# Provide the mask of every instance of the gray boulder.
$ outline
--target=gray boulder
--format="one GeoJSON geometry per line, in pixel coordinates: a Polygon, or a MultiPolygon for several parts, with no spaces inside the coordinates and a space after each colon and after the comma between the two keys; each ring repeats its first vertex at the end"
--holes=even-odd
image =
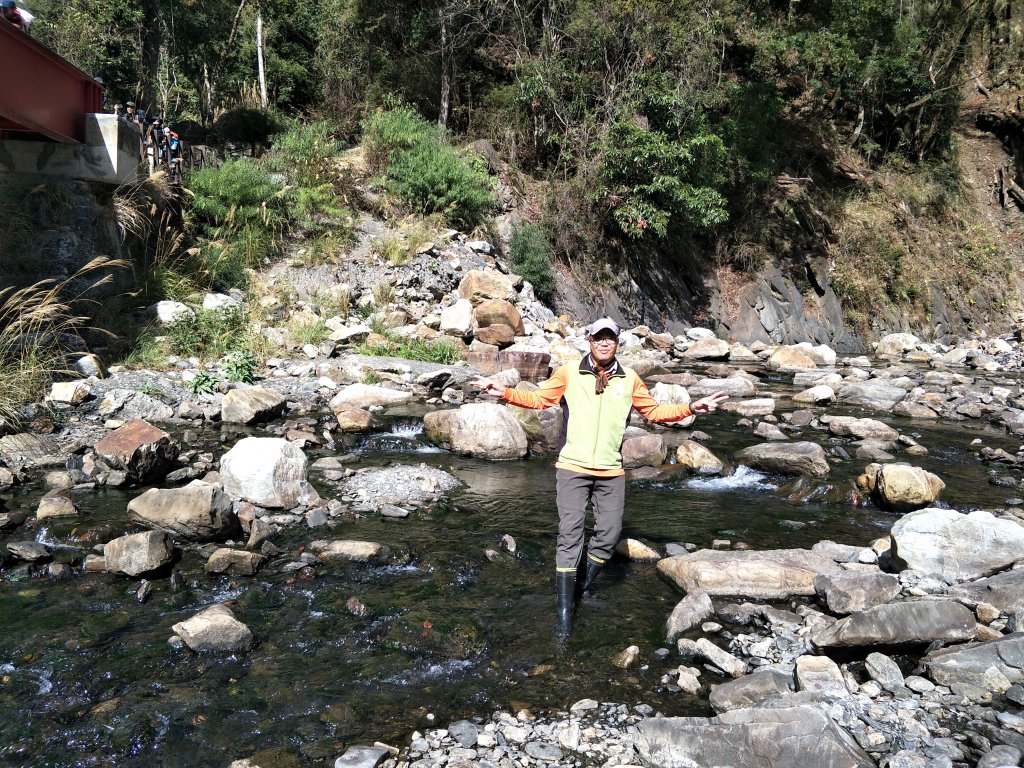
{"type": "Polygon", "coordinates": [[[993,677],[989,670],[994,669],[1012,684],[1024,681],[1024,633],[1016,632],[991,641],[939,649],[927,655],[922,662],[932,680],[941,685],[951,686],[961,684],[966,684],[990,690],[989,684],[993,677]]]}
{"type": "Polygon", "coordinates": [[[664,438],[660,435],[650,434],[625,439],[621,447],[621,452],[623,467],[627,469],[633,469],[644,466],[660,466],[665,463],[667,452],[664,438]]]}
{"type": "Polygon", "coordinates": [[[863,407],[878,411],[891,411],[894,406],[906,396],[906,390],[877,382],[871,381],[867,382],[849,383],[841,387],[837,394],[839,402],[863,407]]]}
{"type": "Polygon", "coordinates": [[[701,398],[720,391],[725,393],[732,398],[744,398],[753,397],[756,392],[755,383],[744,376],[731,376],[726,378],[716,379],[702,379],[689,386],[688,391],[691,397],[701,398]]]}
{"type": "Polygon", "coordinates": [[[781,695],[794,691],[794,676],[771,668],[758,670],[749,675],[712,687],[709,696],[711,705],[717,713],[733,710],[757,706],[774,696],[781,695]]]}
{"type": "Polygon", "coordinates": [[[881,508],[898,512],[907,512],[928,507],[936,501],[945,486],[944,482],[935,475],[921,468],[902,463],[883,464],[873,463],[867,466],[864,473],[858,478],[858,486],[868,491],[872,498],[881,508]]]}
{"type": "Polygon", "coordinates": [[[815,591],[833,613],[842,614],[849,614],[863,611],[874,606],[887,603],[894,599],[900,592],[899,579],[889,573],[846,571],[816,577],[814,581],[815,591]]]}
{"type": "Polygon", "coordinates": [[[821,574],[834,574],[840,572],[840,566],[830,559],[807,550],[791,549],[787,550],[737,551],[700,550],[696,552],[662,559],[657,566],[659,572],[686,592],[702,591],[713,596],[737,596],[761,599],[783,599],[796,595],[814,595],[814,579],[821,574]]]}
{"type": "Polygon", "coordinates": [[[992,574],[1024,558],[1024,527],[1010,520],[997,518],[985,510],[962,514],[950,509],[928,508],[907,514],[895,523],[890,533],[892,544],[891,551],[894,563],[899,567],[937,576],[953,581],[964,581],[992,574]]]}
{"type": "Polygon", "coordinates": [[[221,409],[221,420],[225,423],[250,424],[272,420],[283,413],[286,403],[285,397],[275,390],[264,387],[253,386],[249,387],[232,389],[223,398],[221,409]]]}
{"type": "Polygon", "coordinates": [[[236,619],[233,613],[225,604],[215,604],[186,620],[172,626],[172,631],[192,650],[198,653],[229,653],[247,650],[252,647],[254,639],[252,633],[246,625],[236,619]]]}
{"type": "Polygon", "coordinates": [[[332,412],[342,408],[367,408],[371,406],[378,406],[385,407],[407,402],[412,399],[412,393],[408,391],[398,390],[366,384],[357,383],[346,386],[335,395],[328,404],[332,412]]]}
{"type": "Polygon", "coordinates": [[[823,476],[828,474],[830,469],[824,450],[820,445],[807,441],[789,443],[769,442],[739,450],[734,457],[735,463],[744,464],[753,468],[777,474],[823,476]]]}
{"type": "Polygon", "coordinates": [[[95,444],[94,451],[110,467],[122,470],[126,473],[130,481],[136,483],[148,482],[162,478],[170,471],[179,452],[179,447],[171,438],[169,434],[141,419],[134,419],[108,434],[95,444]]]}
{"type": "Polygon", "coordinates": [[[993,606],[1004,614],[1024,614],[1024,568],[1016,568],[985,578],[953,587],[947,592],[950,596],[972,607],[983,602],[993,606]]]}
{"type": "Polygon", "coordinates": [[[714,475],[721,474],[725,468],[725,464],[707,448],[698,442],[691,440],[685,440],[677,446],[675,454],[677,463],[687,468],[690,472],[702,475],[714,475]]]}
{"type": "Polygon", "coordinates": [[[865,669],[871,679],[879,683],[883,689],[894,693],[904,687],[905,679],[901,669],[893,659],[884,654],[875,652],[868,655],[865,660],[865,669]]]}
{"type": "Polygon", "coordinates": [[[675,606],[666,623],[666,636],[667,642],[674,642],[677,638],[713,615],[714,611],[712,601],[706,593],[699,591],[695,591],[688,594],[675,606]]]}
{"type": "Polygon", "coordinates": [[[390,754],[389,750],[385,747],[353,746],[346,750],[344,754],[337,758],[334,764],[334,768],[378,768],[390,754]]]}
{"type": "Polygon", "coordinates": [[[104,544],[104,557],[105,567],[108,572],[117,573],[134,577],[144,575],[160,569],[174,561],[175,553],[172,543],[166,532],[157,530],[125,535],[104,544]]]}
{"type": "Polygon", "coordinates": [[[232,499],[217,486],[195,479],[186,487],[165,489],[151,488],[128,503],[129,519],[142,525],[162,530],[172,535],[195,541],[208,541],[227,538],[240,532],[238,521],[232,510],[232,499]]]}
{"type": "Polygon", "coordinates": [[[821,418],[822,422],[827,424],[831,434],[844,437],[853,437],[857,439],[870,439],[884,441],[893,441],[899,438],[899,432],[883,422],[874,419],[826,415],[821,418]]]}
{"type": "Polygon", "coordinates": [[[845,698],[850,694],[846,688],[842,673],[837,663],[826,656],[803,655],[796,659],[795,677],[798,691],[805,691],[810,693],[839,698],[845,698]]]}
{"type": "Polygon", "coordinates": [[[307,481],[308,461],[302,450],[283,438],[268,438],[246,437],[234,445],[221,459],[221,480],[225,492],[234,499],[245,500],[262,507],[288,509],[309,504],[319,498],[316,492],[307,481]]]}
{"type": "Polygon", "coordinates": [[[353,540],[317,540],[310,543],[310,548],[319,558],[327,560],[344,560],[374,564],[385,564],[402,560],[390,547],[376,542],[353,540]]]}
{"type": "Polygon", "coordinates": [[[775,400],[771,398],[759,398],[755,399],[749,399],[723,402],[720,407],[724,411],[736,414],[740,416],[749,418],[769,415],[775,412],[775,400]]]}
{"type": "Polygon", "coordinates": [[[833,625],[821,628],[812,634],[811,640],[817,648],[828,648],[925,644],[938,640],[946,642],[958,642],[974,638],[975,620],[973,613],[960,603],[949,600],[924,600],[914,602],[892,603],[873,607],[840,620],[833,625]]]}
{"type": "Polygon", "coordinates": [[[743,768],[875,768],[875,764],[850,735],[840,728],[819,707],[804,705],[769,709],[753,708],[732,710],[711,718],[689,717],[662,717],[645,719],[639,724],[636,746],[643,764],[652,768],[708,768],[722,766],[743,768]]]}
{"type": "Polygon", "coordinates": [[[526,455],[528,444],[526,433],[508,407],[494,403],[467,404],[455,410],[440,410],[427,413],[424,418],[424,430],[429,439],[459,454],[496,460],[520,458],[526,455]]]}

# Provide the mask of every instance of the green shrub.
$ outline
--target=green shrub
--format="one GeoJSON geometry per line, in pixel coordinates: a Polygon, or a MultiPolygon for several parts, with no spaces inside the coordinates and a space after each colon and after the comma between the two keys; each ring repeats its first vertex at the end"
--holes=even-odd
{"type": "Polygon", "coordinates": [[[331,181],[333,174],[334,160],[340,153],[341,145],[334,136],[334,128],[331,123],[322,120],[307,124],[296,121],[291,122],[286,130],[273,137],[272,147],[278,154],[279,165],[288,173],[291,180],[299,187],[314,188],[331,181]]]}
{"type": "Polygon", "coordinates": [[[424,143],[437,139],[437,126],[427,121],[408,106],[376,111],[362,123],[364,152],[368,167],[374,172],[386,167],[398,151],[407,150],[424,143]]]}
{"type": "Polygon", "coordinates": [[[247,349],[249,344],[248,317],[244,309],[198,310],[194,317],[182,317],[166,327],[166,342],[170,353],[183,357],[194,356],[209,358],[219,358],[230,350],[247,349]]]}
{"type": "Polygon", "coordinates": [[[452,147],[435,139],[422,142],[410,149],[396,153],[385,174],[387,188],[401,199],[409,210],[424,215],[438,214],[451,226],[468,232],[495,206],[492,185],[482,160],[474,155],[464,158],[452,147]]]}
{"type": "Polygon", "coordinates": [[[533,285],[535,296],[544,301],[550,301],[554,293],[556,273],[551,264],[552,248],[550,231],[538,224],[526,223],[516,228],[512,235],[510,247],[510,258],[513,269],[533,285]]]}
{"type": "Polygon", "coordinates": [[[228,381],[246,383],[252,383],[259,365],[259,361],[253,352],[245,348],[238,348],[230,351],[223,356],[220,365],[221,369],[228,381]]]}
{"type": "Polygon", "coordinates": [[[216,392],[219,382],[218,378],[209,372],[205,371],[198,371],[192,379],[187,382],[186,387],[194,394],[207,394],[216,392]]]}

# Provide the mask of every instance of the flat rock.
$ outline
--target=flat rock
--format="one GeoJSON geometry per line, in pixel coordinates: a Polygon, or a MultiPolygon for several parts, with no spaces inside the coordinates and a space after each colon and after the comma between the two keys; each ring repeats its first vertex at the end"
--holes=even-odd
{"type": "Polygon", "coordinates": [[[844,615],[863,611],[874,606],[890,602],[900,593],[900,584],[897,577],[886,573],[864,573],[853,571],[822,575],[815,578],[814,587],[818,595],[825,603],[831,612],[844,615]]]}
{"type": "Polygon", "coordinates": [[[717,713],[757,706],[773,697],[794,691],[794,674],[787,674],[775,669],[760,669],[748,675],[712,687],[709,696],[710,704],[717,713]]]}
{"type": "Polygon", "coordinates": [[[11,555],[20,560],[28,562],[37,562],[50,559],[51,555],[50,551],[44,544],[33,541],[14,541],[6,543],[6,549],[11,555]]]}
{"type": "Polygon", "coordinates": [[[717,392],[723,392],[732,398],[746,398],[753,397],[756,392],[756,387],[754,382],[744,376],[731,376],[724,378],[713,378],[701,379],[687,387],[690,397],[701,398],[717,392]]]}
{"type": "Polygon", "coordinates": [[[769,442],[749,447],[737,452],[734,457],[736,463],[772,473],[817,476],[823,476],[829,474],[830,468],[823,448],[815,442],[803,441],[790,443],[769,442]]]}
{"type": "Polygon", "coordinates": [[[1010,683],[1024,682],[1024,633],[1016,632],[995,640],[939,649],[927,655],[922,662],[932,680],[940,685],[970,684],[990,691],[988,671],[993,668],[1003,675],[1010,683]]]}
{"type": "Polygon", "coordinates": [[[373,406],[387,407],[408,402],[412,399],[412,393],[408,391],[392,389],[368,384],[356,383],[347,386],[340,390],[329,402],[330,410],[335,411],[343,407],[364,409],[373,406]]]}
{"type": "Polygon", "coordinates": [[[252,633],[245,624],[237,620],[231,610],[224,604],[215,604],[186,620],[172,626],[172,631],[181,638],[187,647],[198,653],[226,653],[244,651],[252,647],[254,640],[252,633]]]}
{"type": "Polygon", "coordinates": [[[221,419],[223,423],[251,424],[269,421],[281,415],[284,411],[287,399],[275,390],[264,387],[251,386],[232,389],[224,395],[221,408],[221,419]]]}
{"type": "Polygon", "coordinates": [[[227,538],[240,532],[239,522],[232,509],[232,499],[217,486],[197,479],[182,488],[151,488],[128,503],[129,519],[142,525],[165,531],[171,535],[197,541],[208,541],[227,538]]]}
{"type": "Polygon", "coordinates": [[[745,417],[751,417],[766,416],[774,413],[776,405],[775,400],[771,398],[759,398],[733,401],[725,401],[719,406],[723,411],[736,414],[745,417]]]}
{"type": "Polygon", "coordinates": [[[947,509],[929,508],[909,513],[895,523],[890,534],[892,542],[892,558],[899,567],[937,576],[954,581],[964,581],[992,574],[1024,558],[1024,527],[1010,520],[997,518],[987,511],[977,511],[966,514],[947,509]]]}
{"type": "Polygon", "coordinates": [[[108,434],[95,444],[94,452],[111,467],[125,471],[130,481],[136,483],[149,482],[164,477],[171,468],[179,452],[179,447],[171,438],[169,434],[141,419],[134,419],[108,434]]]}
{"type": "Polygon", "coordinates": [[[743,768],[875,768],[875,763],[846,731],[842,730],[818,707],[806,705],[765,709],[757,708],[735,709],[711,718],[689,717],[669,717],[649,718],[639,722],[636,746],[643,764],[651,768],[686,768],[714,766],[729,766],[743,768]]]}
{"type": "Polygon", "coordinates": [[[821,418],[822,422],[827,424],[831,434],[838,436],[885,441],[895,441],[899,436],[899,432],[885,423],[875,419],[827,415],[821,418]]]}
{"type": "Polygon", "coordinates": [[[104,563],[107,571],[134,577],[144,575],[160,569],[174,561],[176,554],[171,541],[166,532],[158,530],[134,534],[130,534],[113,539],[104,545],[104,563]]]}
{"type": "Polygon", "coordinates": [[[334,559],[379,564],[391,562],[394,558],[391,548],[387,546],[376,542],[353,540],[317,540],[310,543],[310,548],[318,557],[328,560],[334,559]]]}
{"type": "Polygon", "coordinates": [[[972,607],[985,602],[1005,614],[1024,613],[1024,568],[1016,568],[985,578],[952,587],[948,592],[950,596],[972,607]]]}
{"type": "Polygon", "coordinates": [[[796,595],[815,595],[814,580],[819,574],[834,574],[840,572],[840,566],[831,559],[806,550],[788,549],[789,550],[733,551],[701,550],[691,554],[679,555],[659,561],[657,568],[660,573],[688,593],[699,590],[713,596],[737,596],[761,599],[783,599],[796,595]]]}
{"type": "Polygon", "coordinates": [[[812,634],[812,641],[817,648],[877,646],[881,647],[913,644],[925,644],[938,640],[946,642],[958,642],[974,638],[975,620],[973,613],[960,603],[949,600],[923,600],[913,602],[893,603],[875,606],[842,619],[831,626],[820,629],[812,634]]]}

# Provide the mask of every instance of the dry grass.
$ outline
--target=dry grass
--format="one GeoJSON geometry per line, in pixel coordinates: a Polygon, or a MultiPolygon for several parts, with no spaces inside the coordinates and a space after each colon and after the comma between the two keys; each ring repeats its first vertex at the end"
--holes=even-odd
{"type": "Polygon", "coordinates": [[[0,419],[6,427],[16,424],[19,409],[24,405],[39,399],[48,383],[58,376],[69,373],[68,358],[70,342],[78,339],[78,332],[89,319],[76,313],[76,309],[85,299],[85,294],[113,281],[111,270],[128,266],[127,262],[98,256],[65,280],[41,280],[27,287],[0,289],[0,419]],[[85,289],[75,292],[72,287],[84,280],[91,280],[85,289]]]}

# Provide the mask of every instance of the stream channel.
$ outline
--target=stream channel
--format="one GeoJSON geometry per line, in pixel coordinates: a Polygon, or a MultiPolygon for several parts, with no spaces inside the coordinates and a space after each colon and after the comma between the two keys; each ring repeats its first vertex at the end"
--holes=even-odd
{"type": "MultiPolygon", "coordinates": [[[[158,578],[148,602],[137,602],[138,582],[110,575],[81,573],[80,564],[91,547],[134,529],[127,521],[126,503],[143,489],[72,492],[81,515],[75,520],[48,520],[45,529],[24,526],[0,537],[0,545],[34,538],[52,546],[57,561],[75,565],[72,577],[54,581],[44,567],[7,566],[0,578],[0,766],[226,766],[234,759],[263,753],[263,766],[328,766],[348,745],[380,741],[403,746],[412,730],[502,708],[563,709],[582,698],[650,705],[667,715],[712,714],[706,699],[667,691],[660,678],[679,662],[654,655],[665,644],[664,621],[682,594],[657,574],[655,564],[614,560],[600,577],[598,597],[579,607],[571,637],[562,648],[554,640],[553,560],[556,529],[553,456],[495,463],[459,457],[429,446],[421,434],[421,410],[388,412],[386,432],[347,438],[353,467],[424,463],[450,471],[466,485],[443,502],[399,520],[372,515],[313,530],[297,523],[271,539],[285,552],[251,577],[207,576],[199,553],[186,551],[176,567],[184,579],[158,578]],[[198,655],[168,646],[171,625],[224,600],[256,636],[256,648],[237,656],[198,655]],[[400,546],[413,555],[409,565],[377,567],[353,563],[320,563],[311,573],[283,570],[311,540],[347,537],[400,546]],[[609,660],[633,643],[641,648],[641,667],[623,672],[609,660]],[[346,606],[353,596],[367,608],[361,617],[346,606]],[[506,533],[518,544],[513,554],[499,544],[506,533]],[[493,562],[483,554],[489,549],[502,553],[493,562]]],[[[862,546],[887,533],[895,517],[853,497],[853,480],[868,462],[857,458],[834,462],[830,478],[810,482],[767,476],[742,467],[730,477],[697,480],[677,471],[628,483],[624,535],[640,539],[664,554],[667,542],[691,542],[703,548],[721,537],[759,549],[810,546],[823,538],[862,546]]],[[[1000,429],[977,422],[930,424],[886,417],[886,422],[917,438],[930,452],[925,458],[898,457],[936,473],[947,483],[941,501],[958,510],[1002,507],[1019,489],[995,487],[969,444],[975,438],[1014,453],[1019,445],[1000,429]]],[[[721,458],[760,440],[725,413],[700,419],[697,426],[712,436],[706,444],[721,458]]],[[[222,455],[242,434],[212,425],[199,430],[198,445],[222,455]]],[[[7,508],[33,510],[46,489],[37,481],[3,495],[7,508]]],[[[313,470],[309,477],[325,498],[340,492],[313,470]]],[[[800,438],[831,445],[827,432],[807,427],[800,438]]],[[[829,413],[878,417],[863,411],[832,407],[829,413]]],[[[672,447],[687,433],[667,429],[672,447]]],[[[306,450],[311,462],[328,453],[306,450]]]]}

